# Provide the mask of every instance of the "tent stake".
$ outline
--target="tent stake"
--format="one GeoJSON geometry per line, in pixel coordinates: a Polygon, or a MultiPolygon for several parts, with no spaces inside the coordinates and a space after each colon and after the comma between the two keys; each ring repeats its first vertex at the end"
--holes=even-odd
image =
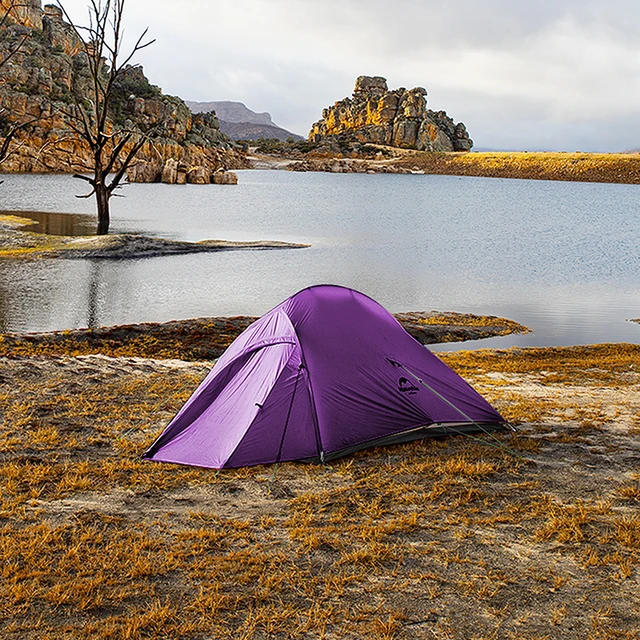
{"type": "Polygon", "coordinates": [[[271,494],[273,489],[274,484],[276,479],[277,472],[279,463],[277,461],[274,465],[274,468],[272,476],[268,490],[268,494],[271,494]]]}
{"type": "Polygon", "coordinates": [[[450,401],[439,393],[401,363],[395,362],[395,364],[401,368],[414,378],[419,383],[463,416],[467,420],[495,441],[497,445],[486,440],[457,430],[450,426],[446,427],[455,432],[463,434],[497,448],[501,448],[520,459],[527,460],[526,458],[505,445],[498,439],[450,401]]]}

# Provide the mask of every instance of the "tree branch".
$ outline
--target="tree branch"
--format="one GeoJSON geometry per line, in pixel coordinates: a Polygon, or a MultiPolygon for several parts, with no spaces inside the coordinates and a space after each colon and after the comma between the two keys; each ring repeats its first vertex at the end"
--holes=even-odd
{"type": "Polygon", "coordinates": [[[120,182],[124,176],[130,164],[137,153],[141,148],[146,140],[143,136],[131,149],[122,163],[120,168],[111,182],[108,187],[108,191],[110,195],[118,187],[120,182]]]}
{"type": "Polygon", "coordinates": [[[131,138],[133,134],[128,133],[114,148],[111,152],[109,160],[105,168],[105,174],[111,173],[115,163],[124,147],[131,138]]]}

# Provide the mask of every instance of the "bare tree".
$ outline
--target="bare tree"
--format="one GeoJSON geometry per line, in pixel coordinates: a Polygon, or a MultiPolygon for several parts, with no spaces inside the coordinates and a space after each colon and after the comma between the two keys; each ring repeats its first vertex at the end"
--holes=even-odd
{"type": "Polygon", "coordinates": [[[92,157],[91,176],[75,174],[74,177],[88,181],[92,188],[91,192],[79,197],[88,198],[95,195],[98,215],[98,235],[108,234],[110,220],[110,199],[123,180],[128,167],[147,139],[141,131],[117,125],[110,116],[111,108],[118,81],[124,72],[125,68],[139,51],[152,44],[156,40],[146,40],[148,29],[144,30],[128,53],[123,53],[123,13],[125,0],[90,0],[88,7],[89,17],[89,26],[78,26],[72,21],[61,1],[56,1],[80,41],[87,59],[89,79],[88,94],[76,95],[74,108],[64,110],[68,124],[73,131],[89,148],[92,157]]]}

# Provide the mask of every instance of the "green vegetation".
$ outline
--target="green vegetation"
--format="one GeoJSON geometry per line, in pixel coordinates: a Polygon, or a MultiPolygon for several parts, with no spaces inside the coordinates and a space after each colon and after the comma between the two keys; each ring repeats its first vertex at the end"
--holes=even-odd
{"type": "Polygon", "coordinates": [[[134,113],[134,100],[138,98],[149,99],[163,97],[160,88],[151,84],[144,74],[141,66],[130,65],[124,69],[122,73],[114,82],[112,94],[110,95],[109,110],[113,122],[122,127],[128,118],[135,122],[140,120],[139,114],[134,113]]]}
{"type": "Polygon", "coordinates": [[[259,153],[284,157],[306,153],[314,149],[316,145],[306,140],[296,141],[290,137],[284,141],[279,140],[275,138],[261,138],[257,140],[238,140],[237,143],[246,149],[250,147],[255,147],[257,152],[259,153]]]}

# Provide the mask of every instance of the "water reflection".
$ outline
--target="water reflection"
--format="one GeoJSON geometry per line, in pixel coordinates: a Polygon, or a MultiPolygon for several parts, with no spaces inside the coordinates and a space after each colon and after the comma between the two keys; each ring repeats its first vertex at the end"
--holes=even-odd
{"type": "Polygon", "coordinates": [[[96,221],[92,216],[81,214],[58,213],[29,211],[0,211],[0,215],[12,215],[33,220],[34,223],[24,227],[24,230],[58,236],[77,236],[94,235],[96,228],[96,221]]]}
{"type": "Polygon", "coordinates": [[[94,260],[89,262],[88,284],[87,327],[92,329],[101,326],[99,320],[100,287],[102,275],[101,261],[94,260]]]}

